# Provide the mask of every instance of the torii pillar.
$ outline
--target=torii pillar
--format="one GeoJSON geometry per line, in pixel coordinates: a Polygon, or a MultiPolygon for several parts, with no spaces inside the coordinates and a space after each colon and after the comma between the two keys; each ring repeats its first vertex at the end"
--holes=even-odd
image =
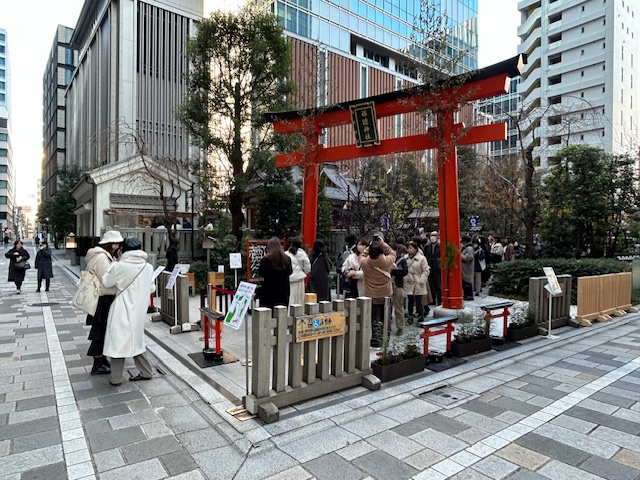
{"type": "Polygon", "coordinates": [[[305,145],[299,151],[277,155],[276,167],[303,166],[303,211],[301,226],[304,244],[311,245],[316,238],[319,173],[318,164],[372,156],[437,148],[441,247],[441,262],[443,266],[450,264],[451,268],[442,268],[443,307],[450,309],[463,309],[462,280],[460,264],[461,231],[460,226],[456,146],[460,146],[506,139],[507,127],[506,122],[467,128],[454,122],[455,113],[462,104],[507,93],[509,89],[510,77],[520,75],[524,60],[524,56],[519,56],[489,67],[443,81],[440,85],[430,89],[421,86],[334,105],[323,109],[315,109],[304,111],[265,113],[266,120],[273,122],[275,133],[302,133],[305,137],[305,145]],[[319,142],[319,136],[323,129],[353,123],[349,107],[361,105],[368,102],[374,102],[376,118],[391,116],[423,110],[431,110],[437,114],[438,125],[422,134],[381,140],[378,144],[360,148],[355,144],[324,148],[319,142]]]}

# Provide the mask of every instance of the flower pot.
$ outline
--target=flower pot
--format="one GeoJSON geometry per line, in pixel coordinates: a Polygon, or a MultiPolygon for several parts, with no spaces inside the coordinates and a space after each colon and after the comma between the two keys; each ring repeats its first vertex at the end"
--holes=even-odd
{"type": "Polygon", "coordinates": [[[386,382],[423,371],[426,365],[426,360],[424,355],[420,355],[418,356],[395,363],[387,365],[382,365],[375,362],[372,363],[373,374],[378,377],[382,382],[386,382]]]}
{"type": "Polygon", "coordinates": [[[535,324],[530,326],[527,326],[519,328],[509,328],[507,334],[507,338],[512,341],[517,341],[533,337],[538,335],[538,328],[535,324]]]}
{"type": "Polygon", "coordinates": [[[492,345],[492,341],[490,337],[479,339],[470,342],[460,343],[454,340],[451,345],[451,350],[454,356],[459,358],[491,350],[492,345]]]}

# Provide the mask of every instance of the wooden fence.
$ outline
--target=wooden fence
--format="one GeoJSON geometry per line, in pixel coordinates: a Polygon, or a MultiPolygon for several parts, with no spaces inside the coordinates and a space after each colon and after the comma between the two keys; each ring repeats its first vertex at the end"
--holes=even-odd
{"type": "Polygon", "coordinates": [[[252,319],[252,357],[253,361],[251,391],[244,399],[245,408],[252,414],[256,414],[260,405],[270,403],[279,408],[359,385],[371,386],[363,378],[372,372],[370,364],[371,312],[371,298],[360,298],[304,305],[306,315],[326,314],[336,312],[345,312],[345,335],[300,342],[296,342],[294,331],[297,319],[303,315],[303,306],[292,305],[292,316],[287,316],[287,307],[277,306],[272,310],[261,307],[254,308],[252,319]]]}
{"type": "Polygon", "coordinates": [[[606,322],[611,320],[611,316],[622,316],[629,312],[638,312],[631,304],[632,280],[632,272],[608,274],[596,276],[579,277],[577,287],[577,319],[584,325],[590,325],[590,321],[606,322]]]}
{"type": "MultiPolygon", "coordinates": [[[[541,277],[529,277],[529,308],[534,310],[535,318],[534,323],[545,330],[548,328],[549,304],[548,293],[544,287],[548,282],[546,276],[541,277]]],[[[572,276],[564,274],[556,276],[564,295],[552,298],[551,325],[552,329],[567,325],[570,319],[572,276]]]]}

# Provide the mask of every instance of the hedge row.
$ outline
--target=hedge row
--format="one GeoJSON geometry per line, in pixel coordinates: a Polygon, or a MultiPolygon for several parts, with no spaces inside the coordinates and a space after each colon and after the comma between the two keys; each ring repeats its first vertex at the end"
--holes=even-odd
{"type": "Polygon", "coordinates": [[[492,271],[493,275],[489,287],[489,292],[494,295],[527,300],[528,296],[529,278],[544,276],[543,267],[552,267],[557,275],[570,274],[573,278],[573,287],[572,298],[575,298],[575,291],[577,283],[576,278],[578,277],[599,275],[611,273],[619,273],[624,271],[629,267],[627,263],[612,259],[603,259],[556,259],[520,260],[509,262],[503,262],[493,266],[492,271]]]}

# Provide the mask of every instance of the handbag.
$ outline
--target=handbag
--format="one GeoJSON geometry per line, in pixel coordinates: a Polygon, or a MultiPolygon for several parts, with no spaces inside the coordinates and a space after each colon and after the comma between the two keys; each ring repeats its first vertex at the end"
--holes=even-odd
{"type": "Polygon", "coordinates": [[[98,289],[100,284],[98,279],[94,273],[86,270],[81,272],[77,290],[70,302],[71,305],[81,310],[89,315],[94,316],[97,308],[99,297],[98,289]]]}
{"type": "Polygon", "coordinates": [[[18,270],[27,270],[31,268],[31,266],[29,262],[25,260],[21,260],[21,261],[15,263],[14,268],[18,270]]]}

